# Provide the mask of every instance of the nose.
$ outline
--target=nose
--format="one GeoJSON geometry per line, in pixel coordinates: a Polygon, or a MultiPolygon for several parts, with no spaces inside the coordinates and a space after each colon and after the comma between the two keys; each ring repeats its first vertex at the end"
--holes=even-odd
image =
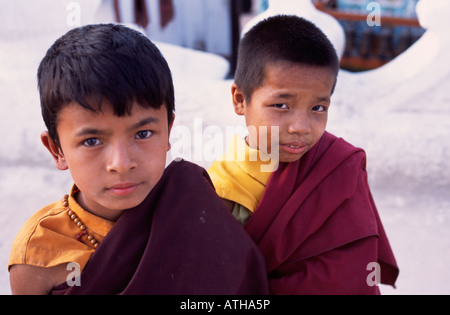
{"type": "Polygon", "coordinates": [[[110,173],[126,174],[132,170],[136,169],[137,165],[136,161],[134,157],[133,151],[131,146],[125,143],[117,143],[112,145],[108,153],[109,157],[107,167],[107,171],[110,173]]]}
{"type": "Polygon", "coordinates": [[[311,123],[307,113],[304,113],[299,111],[297,112],[292,114],[289,121],[288,129],[288,133],[291,134],[298,134],[302,135],[311,133],[312,132],[311,123]]]}

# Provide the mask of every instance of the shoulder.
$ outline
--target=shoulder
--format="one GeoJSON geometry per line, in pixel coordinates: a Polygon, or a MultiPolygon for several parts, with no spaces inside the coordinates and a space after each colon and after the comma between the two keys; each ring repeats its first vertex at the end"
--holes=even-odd
{"type": "Polygon", "coordinates": [[[56,215],[57,215],[64,211],[64,208],[61,201],[56,201],[44,207],[37,211],[32,215],[30,217],[25,223],[23,227],[23,228],[27,227],[31,227],[36,225],[41,221],[46,218],[56,215]]]}
{"type": "Polygon", "coordinates": [[[333,134],[326,131],[322,137],[320,141],[321,141],[321,145],[325,147],[326,148],[334,147],[347,152],[350,153],[354,152],[355,153],[359,152],[364,153],[363,149],[354,145],[343,138],[341,137],[336,136],[333,134]]]}
{"type": "Polygon", "coordinates": [[[335,161],[336,164],[343,164],[347,166],[350,164],[365,169],[366,159],[366,153],[362,148],[355,146],[341,137],[338,137],[328,132],[325,132],[321,140],[319,151],[321,150],[322,156],[323,157],[329,160],[335,161]]]}
{"type": "Polygon", "coordinates": [[[154,188],[155,193],[159,195],[159,199],[170,204],[172,209],[171,213],[175,213],[179,209],[185,216],[190,212],[186,209],[199,209],[203,207],[211,209],[222,208],[226,209],[223,202],[215,192],[214,187],[208,174],[205,169],[191,162],[182,160],[172,162],[167,168],[157,187],[154,188]]]}
{"type": "Polygon", "coordinates": [[[193,191],[189,189],[210,189],[214,190],[214,186],[210,176],[206,170],[202,167],[194,163],[183,160],[175,160],[165,169],[163,177],[160,180],[160,185],[164,186],[168,184],[175,187],[180,191],[184,190],[193,191]],[[177,185],[173,185],[174,182],[177,185]],[[204,188],[200,188],[201,185],[204,188]]]}
{"type": "Polygon", "coordinates": [[[64,208],[61,201],[57,201],[46,206],[35,213],[27,220],[18,233],[13,242],[12,247],[11,253],[8,265],[8,268],[15,264],[26,264],[27,252],[31,241],[36,234],[39,233],[38,228],[44,221],[50,220],[63,214],[64,208]]]}
{"type": "Polygon", "coordinates": [[[11,289],[13,294],[48,294],[54,286],[64,281],[67,272],[64,265],[55,266],[50,268],[39,266],[39,262],[33,259],[32,249],[35,245],[34,238],[41,238],[39,226],[44,225],[44,226],[55,218],[64,213],[64,208],[59,200],[39,210],[28,219],[22,227],[13,242],[8,264],[8,269],[10,273],[10,281],[11,289]]]}
{"type": "Polygon", "coordinates": [[[170,206],[170,211],[156,211],[153,217],[154,221],[161,219],[160,221],[163,225],[172,224],[171,228],[176,225],[177,234],[181,235],[183,230],[188,236],[184,241],[191,239],[193,235],[202,236],[198,238],[202,240],[205,236],[212,241],[217,241],[222,238],[217,235],[226,235],[227,242],[232,239],[243,239],[246,241],[248,237],[242,227],[230,213],[222,199],[220,199],[215,190],[205,169],[190,162],[182,161],[174,162],[167,167],[163,182],[155,191],[158,195],[159,207],[166,204],[170,206]]]}
{"type": "Polygon", "coordinates": [[[195,176],[204,176],[205,173],[206,175],[206,170],[202,167],[198,165],[191,162],[189,162],[185,160],[173,160],[166,168],[164,174],[165,176],[176,177],[180,177],[184,176],[188,174],[195,176]]]}
{"type": "Polygon", "coordinates": [[[78,240],[77,236],[80,232],[78,226],[74,224],[67,215],[67,211],[60,200],[43,208],[28,219],[15,238],[13,242],[8,264],[8,270],[14,265],[28,265],[38,267],[51,268],[63,264],[71,262],[77,262],[83,269],[93,252],[93,249],[78,240]]]}

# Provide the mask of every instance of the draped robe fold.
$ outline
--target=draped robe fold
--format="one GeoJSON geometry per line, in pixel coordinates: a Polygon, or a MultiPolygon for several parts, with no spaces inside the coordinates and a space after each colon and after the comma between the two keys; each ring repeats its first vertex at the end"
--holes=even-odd
{"type": "Polygon", "coordinates": [[[379,294],[378,282],[394,285],[399,272],[396,262],[369,188],[366,170],[366,156],[364,151],[326,132],[316,145],[297,162],[289,163],[281,163],[270,179],[260,202],[254,213],[245,225],[245,229],[260,248],[266,259],[270,290],[274,294],[379,294]]]}
{"type": "Polygon", "coordinates": [[[69,287],[66,282],[54,289],[52,294],[93,294],[97,295],[124,294],[180,294],[184,295],[217,294],[268,294],[268,287],[264,259],[259,250],[242,227],[231,215],[216,194],[205,170],[189,162],[179,161],[168,166],[162,178],[142,204],[124,212],[101,243],[81,274],[80,281],[82,285],[69,287]]]}

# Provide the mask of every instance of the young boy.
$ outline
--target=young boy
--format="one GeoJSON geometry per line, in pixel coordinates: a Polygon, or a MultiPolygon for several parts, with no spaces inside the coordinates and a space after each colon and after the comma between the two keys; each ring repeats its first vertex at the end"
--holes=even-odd
{"type": "Polygon", "coordinates": [[[258,294],[267,293],[264,259],[257,247],[229,213],[215,193],[206,171],[188,162],[174,162],[165,169],[166,155],[170,147],[169,137],[174,118],[174,91],[170,70],[159,50],[143,35],[124,26],[107,24],[86,26],[72,30],[55,42],[41,62],[38,72],[38,81],[43,117],[48,130],[41,135],[41,140],[52,156],[59,170],[70,170],[74,183],[70,195],[42,209],[29,219],[14,241],[9,262],[11,288],[13,294],[258,294]]]}
{"type": "Polygon", "coordinates": [[[236,137],[228,150],[226,157],[214,162],[209,171],[217,192],[260,248],[265,256],[270,289],[272,294],[377,294],[379,281],[394,285],[398,272],[396,263],[380,220],[368,186],[364,152],[325,131],[330,101],[336,82],[340,64],[332,44],[316,26],[306,20],[292,16],[275,16],[261,22],[246,34],[240,44],[235,82],[232,86],[232,96],[235,113],[245,116],[250,135],[244,140],[236,137]],[[278,165],[273,174],[263,171],[268,156],[273,158],[278,151],[278,165]],[[235,158],[241,153],[232,151],[247,145],[240,161],[235,158]],[[255,154],[259,149],[259,159],[251,159],[255,154]]]}

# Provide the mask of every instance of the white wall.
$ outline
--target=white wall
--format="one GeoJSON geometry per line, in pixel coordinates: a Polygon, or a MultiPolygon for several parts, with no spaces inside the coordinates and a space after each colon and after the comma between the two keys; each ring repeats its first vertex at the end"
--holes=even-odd
{"type": "MultiPolygon", "coordinates": [[[[147,28],[147,33],[150,38],[154,40],[170,43],[190,48],[203,50],[222,55],[229,55],[231,52],[231,20],[229,6],[231,0],[173,0],[175,12],[174,19],[164,28],[160,27],[159,4],[159,0],[146,0],[149,12],[150,22],[147,28]]],[[[133,0],[120,0],[121,22],[134,22],[133,11],[133,0]]]]}

